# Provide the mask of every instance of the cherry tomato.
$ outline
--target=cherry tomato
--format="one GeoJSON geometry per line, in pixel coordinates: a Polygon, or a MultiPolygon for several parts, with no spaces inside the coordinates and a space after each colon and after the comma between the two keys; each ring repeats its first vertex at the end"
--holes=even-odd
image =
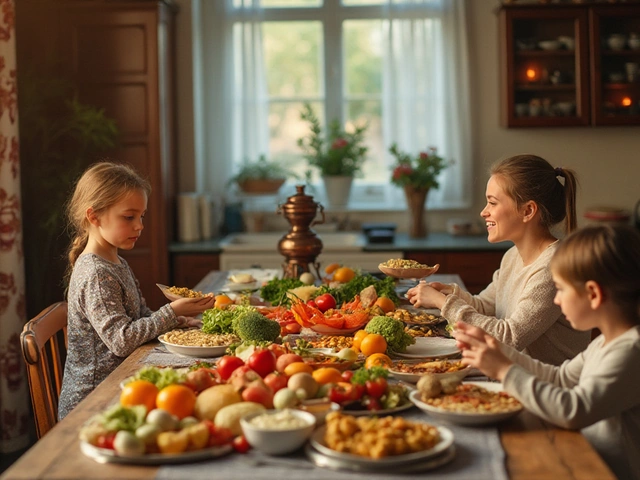
{"type": "Polygon", "coordinates": [[[318,306],[314,300],[312,299],[311,299],[307,301],[307,305],[308,305],[314,308],[318,308],[318,306]]]}
{"type": "Polygon", "coordinates": [[[388,384],[387,385],[387,380],[381,377],[371,380],[367,380],[365,384],[366,390],[367,395],[372,398],[378,399],[386,392],[388,384]]]}
{"type": "Polygon", "coordinates": [[[113,450],[114,448],[114,440],[116,433],[112,432],[103,435],[99,435],[97,438],[96,447],[101,448],[113,450]]]}
{"type": "Polygon", "coordinates": [[[329,293],[325,293],[315,298],[315,302],[317,305],[317,307],[320,311],[325,312],[330,309],[336,308],[336,301],[334,297],[329,293]]]}
{"type": "Polygon", "coordinates": [[[344,382],[339,382],[339,383],[332,385],[328,392],[328,396],[331,401],[342,405],[357,399],[356,396],[357,393],[354,385],[344,382]]]}
{"type": "Polygon", "coordinates": [[[351,382],[352,376],[353,378],[354,372],[351,370],[345,370],[341,375],[342,379],[346,382],[351,382]]]}
{"type": "Polygon", "coordinates": [[[229,355],[225,355],[218,360],[217,364],[217,370],[220,375],[222,379],[227,380],[231,375],[235,369],[239,367],[244,365],[244,361],[238,357],[229,355]]]}
{"type": "Polygon", "coordinates": [[[246,439],[244,435],[240,435],[236,437],[235,437],[232,443],[234,449],[239,453],[244,453],[249,452],[247,451],[251,449],[251,446],[246,439]]]}
{"type": "Polygon", "coordinates": [[[202,421],[207,427],[209,431],[209,440],[208,444],[210,447],[215,446],[219,446],[228,444],[232,442],[233,438],[233,434],[230,429],[223,427],[218,427],[210,420],[206,419],[202,421]]]}
{"type": "Polygon", "coordinates": [[[377,398],[368,397],[363,400],[363,404],[366,408],[368,410],[372,411],[376,410],[380,410],[383,408],[381,403],[379,399],[377,398]]]}

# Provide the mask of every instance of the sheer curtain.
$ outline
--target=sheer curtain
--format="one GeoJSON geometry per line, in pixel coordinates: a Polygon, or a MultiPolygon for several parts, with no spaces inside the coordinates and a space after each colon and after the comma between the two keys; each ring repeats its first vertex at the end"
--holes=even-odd
{"type": "MultiPolygon", "coordinates": [[[[430,146],[437,146],[439,154],[455,162],[440,175],[440,189],[430,191],[427,203],[428,207],[462,208],[471,206],[472,197],[471,185],[472,179],[470,108],[467,31],[464,0],[401,0],[388,4],[385,9],[386,19],[384,26],[383,133],[385,146],[397,141],[399,149],[416,154],[430,146]],[[408,19],[407,11],[419,5],[434,12],[429,19],[408,19]]],[[[402,189],[395,188],[391,194],[394,204],[403,201],[402,189]]]]}

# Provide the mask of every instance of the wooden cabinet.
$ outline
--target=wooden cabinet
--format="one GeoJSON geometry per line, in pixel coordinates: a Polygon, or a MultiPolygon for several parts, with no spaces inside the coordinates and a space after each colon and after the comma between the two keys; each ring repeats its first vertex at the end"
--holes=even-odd
{"type": "Polygon", "coordinates": [[[172,277],[171,285],[182,287],[192,288],[211,271],[220,269],[220,258],[218,254],[181,253],[172,255],[172,277]]]}
{"type": "Polygon", "coordinates": [[[154,283],[169,283],[169,257],[168,246],[173,234],[173,202],[176,180],[173,124],[174,106],[173,63],[174,9],[168,2],[153,0],[116,0],[107,2],[96,0],[60,1],[60,50],[67,53],[63,58],[81,101],[104,108],[106,114],[115,119],[120,133],[118,149],[111,154],[113,160],[129,163],[146,177],[152,185],[152,193],[149,199],[144,232],[133,250],[121,252],[133,269],[149,306],[155,309],[167,302],[154,283]]]}
{"type": "Polygon", "coordinates": [[[424,264],[433,265],[439,262],[440,266],[438,273],[449,274],[459,274],[469,292],[476,294],[485,288],[492,280],[493,273],[499,268],[501,260],[505,252],[503,251],[488,251],[440,251],[418,252],[406,252],[404,257],[408,259],[412,259],[424,264]]]}
{"type": "Polygon", "coordinates": [[[623,125],[640,124],[640,74],[628,74],[640,60],[640,35],[640,5],[602,5],[594,4],[556,5],[530,5],[505,5],[499,11],[502,91],[501,122],[506,128],[623,125]],[[610,38],[617,36],[621,39],[618,43],[610,38]]]}

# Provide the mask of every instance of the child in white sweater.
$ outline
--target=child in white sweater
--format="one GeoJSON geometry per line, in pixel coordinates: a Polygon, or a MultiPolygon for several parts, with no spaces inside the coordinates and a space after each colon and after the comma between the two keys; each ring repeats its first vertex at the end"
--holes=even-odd
{"type": "Polygon", "coordinates": [[[501,343],[478,328],[458,321],[454,335],[463,353],[463,362],[479,369],[489,376],[502,381],[506,391],[515,397],[529,410],[545,420],[565,428],[579,429],[620,479],[640,479],[640,384],[637,371],[640,364],[640,233],[628,226],[595,226],[576,231],[560,243],[551,262],[551,270],[557,290],[554,300],[575,330],[588,331],[597,328],[601,333],[581,354],[557,367],[533,359],[501,343]]]}

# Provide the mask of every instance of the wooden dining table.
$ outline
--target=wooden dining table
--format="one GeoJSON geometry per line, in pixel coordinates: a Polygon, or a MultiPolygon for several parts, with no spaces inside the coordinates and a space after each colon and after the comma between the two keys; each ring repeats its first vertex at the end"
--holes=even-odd
{"type": "MultiPolygon", "coordinates": [[[[94,415],[104,410],[118,400],[122,380],[131,376],[142,367],[151,349],[157,346],[159,342],[155,341],[141,346],[128,357],[88,396],[59,423],[3,473],[0,479],[55,479],[59,480],[88,479],[153,479],[161,467],[153,466],[110,464],[99,464],[81,452],[78,434],[81,426],[94,415]]],[[[500,439],[506,456],[506,470],[510,479],[517,480],[548,479],[615,479],[614,475],[580,432],[561,429],[553,426],[528,412],[524,411],[500,425],[499,430],[500,439]]],[[[209,285],[214,277],[219,279],[219,272],[212,272],[210,279],[206,277],[198,286],[209,285]]],[[[365,473],[354,477],[366,478],[365,473]]],[[[211,476],[215,479],[215,471],[211,476]]]]}

